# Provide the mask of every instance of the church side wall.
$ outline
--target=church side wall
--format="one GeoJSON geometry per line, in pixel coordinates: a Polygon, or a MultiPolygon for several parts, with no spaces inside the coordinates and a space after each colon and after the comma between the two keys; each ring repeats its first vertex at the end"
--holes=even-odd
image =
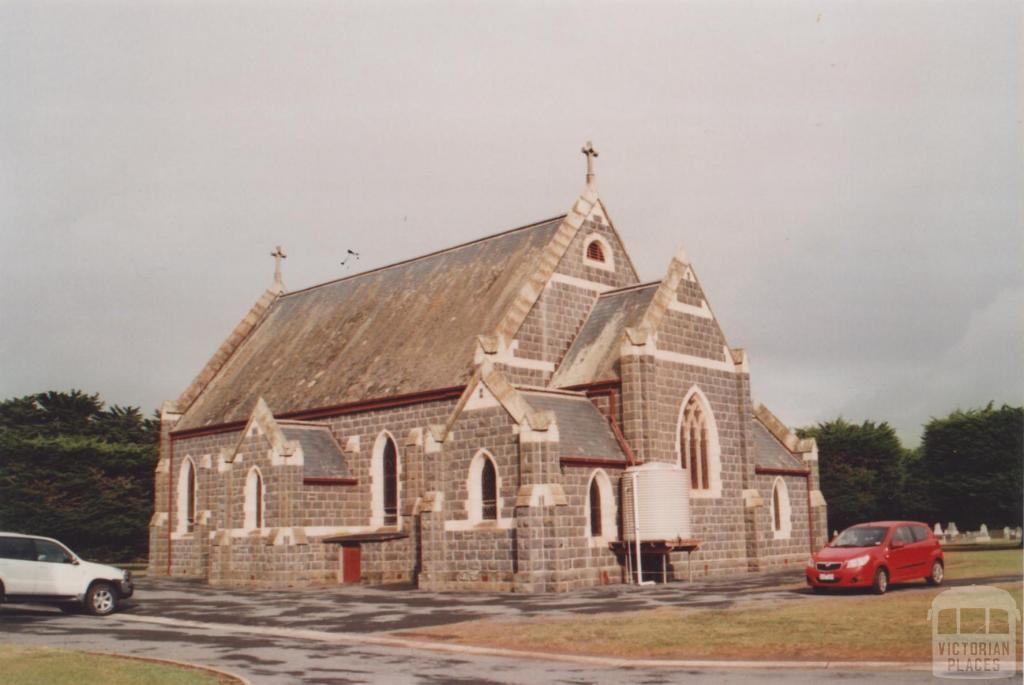
{"type": "Polygon", "coordinates": [[[761,566],[762,570],[775,570],[791,568],[801,568],[811,554],[809,532],[808,493],[806,478],[798,476],[780,476],[764,474],[756,474],[754,483],[764,501],[764,505],[757,509],[761,566]],[[774,485],[777,479],[781,479],[785,484],[788,497],[791,529],[781,537],[776,537],[771,505],[774,485]]]}

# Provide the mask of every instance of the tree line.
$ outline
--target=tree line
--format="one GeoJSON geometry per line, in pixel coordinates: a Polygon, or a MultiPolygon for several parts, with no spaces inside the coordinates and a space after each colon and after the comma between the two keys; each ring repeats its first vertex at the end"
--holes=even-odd
{"type": "Polygon", "coordinates": [[[904,448],[890,424],[866,421],[858,425],[839,418],[797,431],[800,436],[817,439],[822,492],[827,502],[830,529],[840,530],[852,524],[871,520],[909,519],[941,524],[944,530],[952,520],[960,531],[977,530],[983,522],[992,530],[1022,525],[1024,510],[1024,408],[989,404],[984,408],[958,410],[943,418],[933,418],[926,424],[920,446],[913,449],[904,448]]]}

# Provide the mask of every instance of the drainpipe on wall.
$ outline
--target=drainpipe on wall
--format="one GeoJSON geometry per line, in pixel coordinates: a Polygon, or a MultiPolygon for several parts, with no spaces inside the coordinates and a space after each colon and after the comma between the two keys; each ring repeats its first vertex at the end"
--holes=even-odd
{"type": "Polygon", "coordinates": [[[639,521],[639,478],[635,478],[633,486],[634,526],[636,555],[637,581],[637,585],[645,585],[654,584],[654,581],[643,581],[642,572],[642,560],[639,521]]]}

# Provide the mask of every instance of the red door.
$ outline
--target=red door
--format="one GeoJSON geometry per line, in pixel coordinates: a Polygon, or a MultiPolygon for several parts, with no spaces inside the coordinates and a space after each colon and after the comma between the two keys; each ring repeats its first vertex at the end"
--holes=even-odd
{"type": "Polygon", "coordinates": [[[346,545],[342,547],[342,582],[347,584],[350,583],[359,583],[361,579],[361,546],[358,544],[346,545]]]}

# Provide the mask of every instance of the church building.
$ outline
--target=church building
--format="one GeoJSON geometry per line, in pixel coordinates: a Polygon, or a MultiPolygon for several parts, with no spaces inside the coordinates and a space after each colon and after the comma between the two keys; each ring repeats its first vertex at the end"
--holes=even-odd
{"type": "Polygon", "coordinates": [[[275,252],[275,279],[178,399],[164,403],[149,549],[150,575],[205,579],[216,586],[281,587],[349,583],[412,583],[423,589],[558,592],[611,583],[682,580],[800,566],[826,539],[826,504],[820,490],[815,441],[799,438],[750,394],[750,365],[746,351],[728,345],[689,259],[681,249],[670,259],[659,281],[641,282],[593,179],[594,148],[587,143],[587,184],[565,214],[377,269],[291,292],[282,285],[280,247],[275,252]]]}

